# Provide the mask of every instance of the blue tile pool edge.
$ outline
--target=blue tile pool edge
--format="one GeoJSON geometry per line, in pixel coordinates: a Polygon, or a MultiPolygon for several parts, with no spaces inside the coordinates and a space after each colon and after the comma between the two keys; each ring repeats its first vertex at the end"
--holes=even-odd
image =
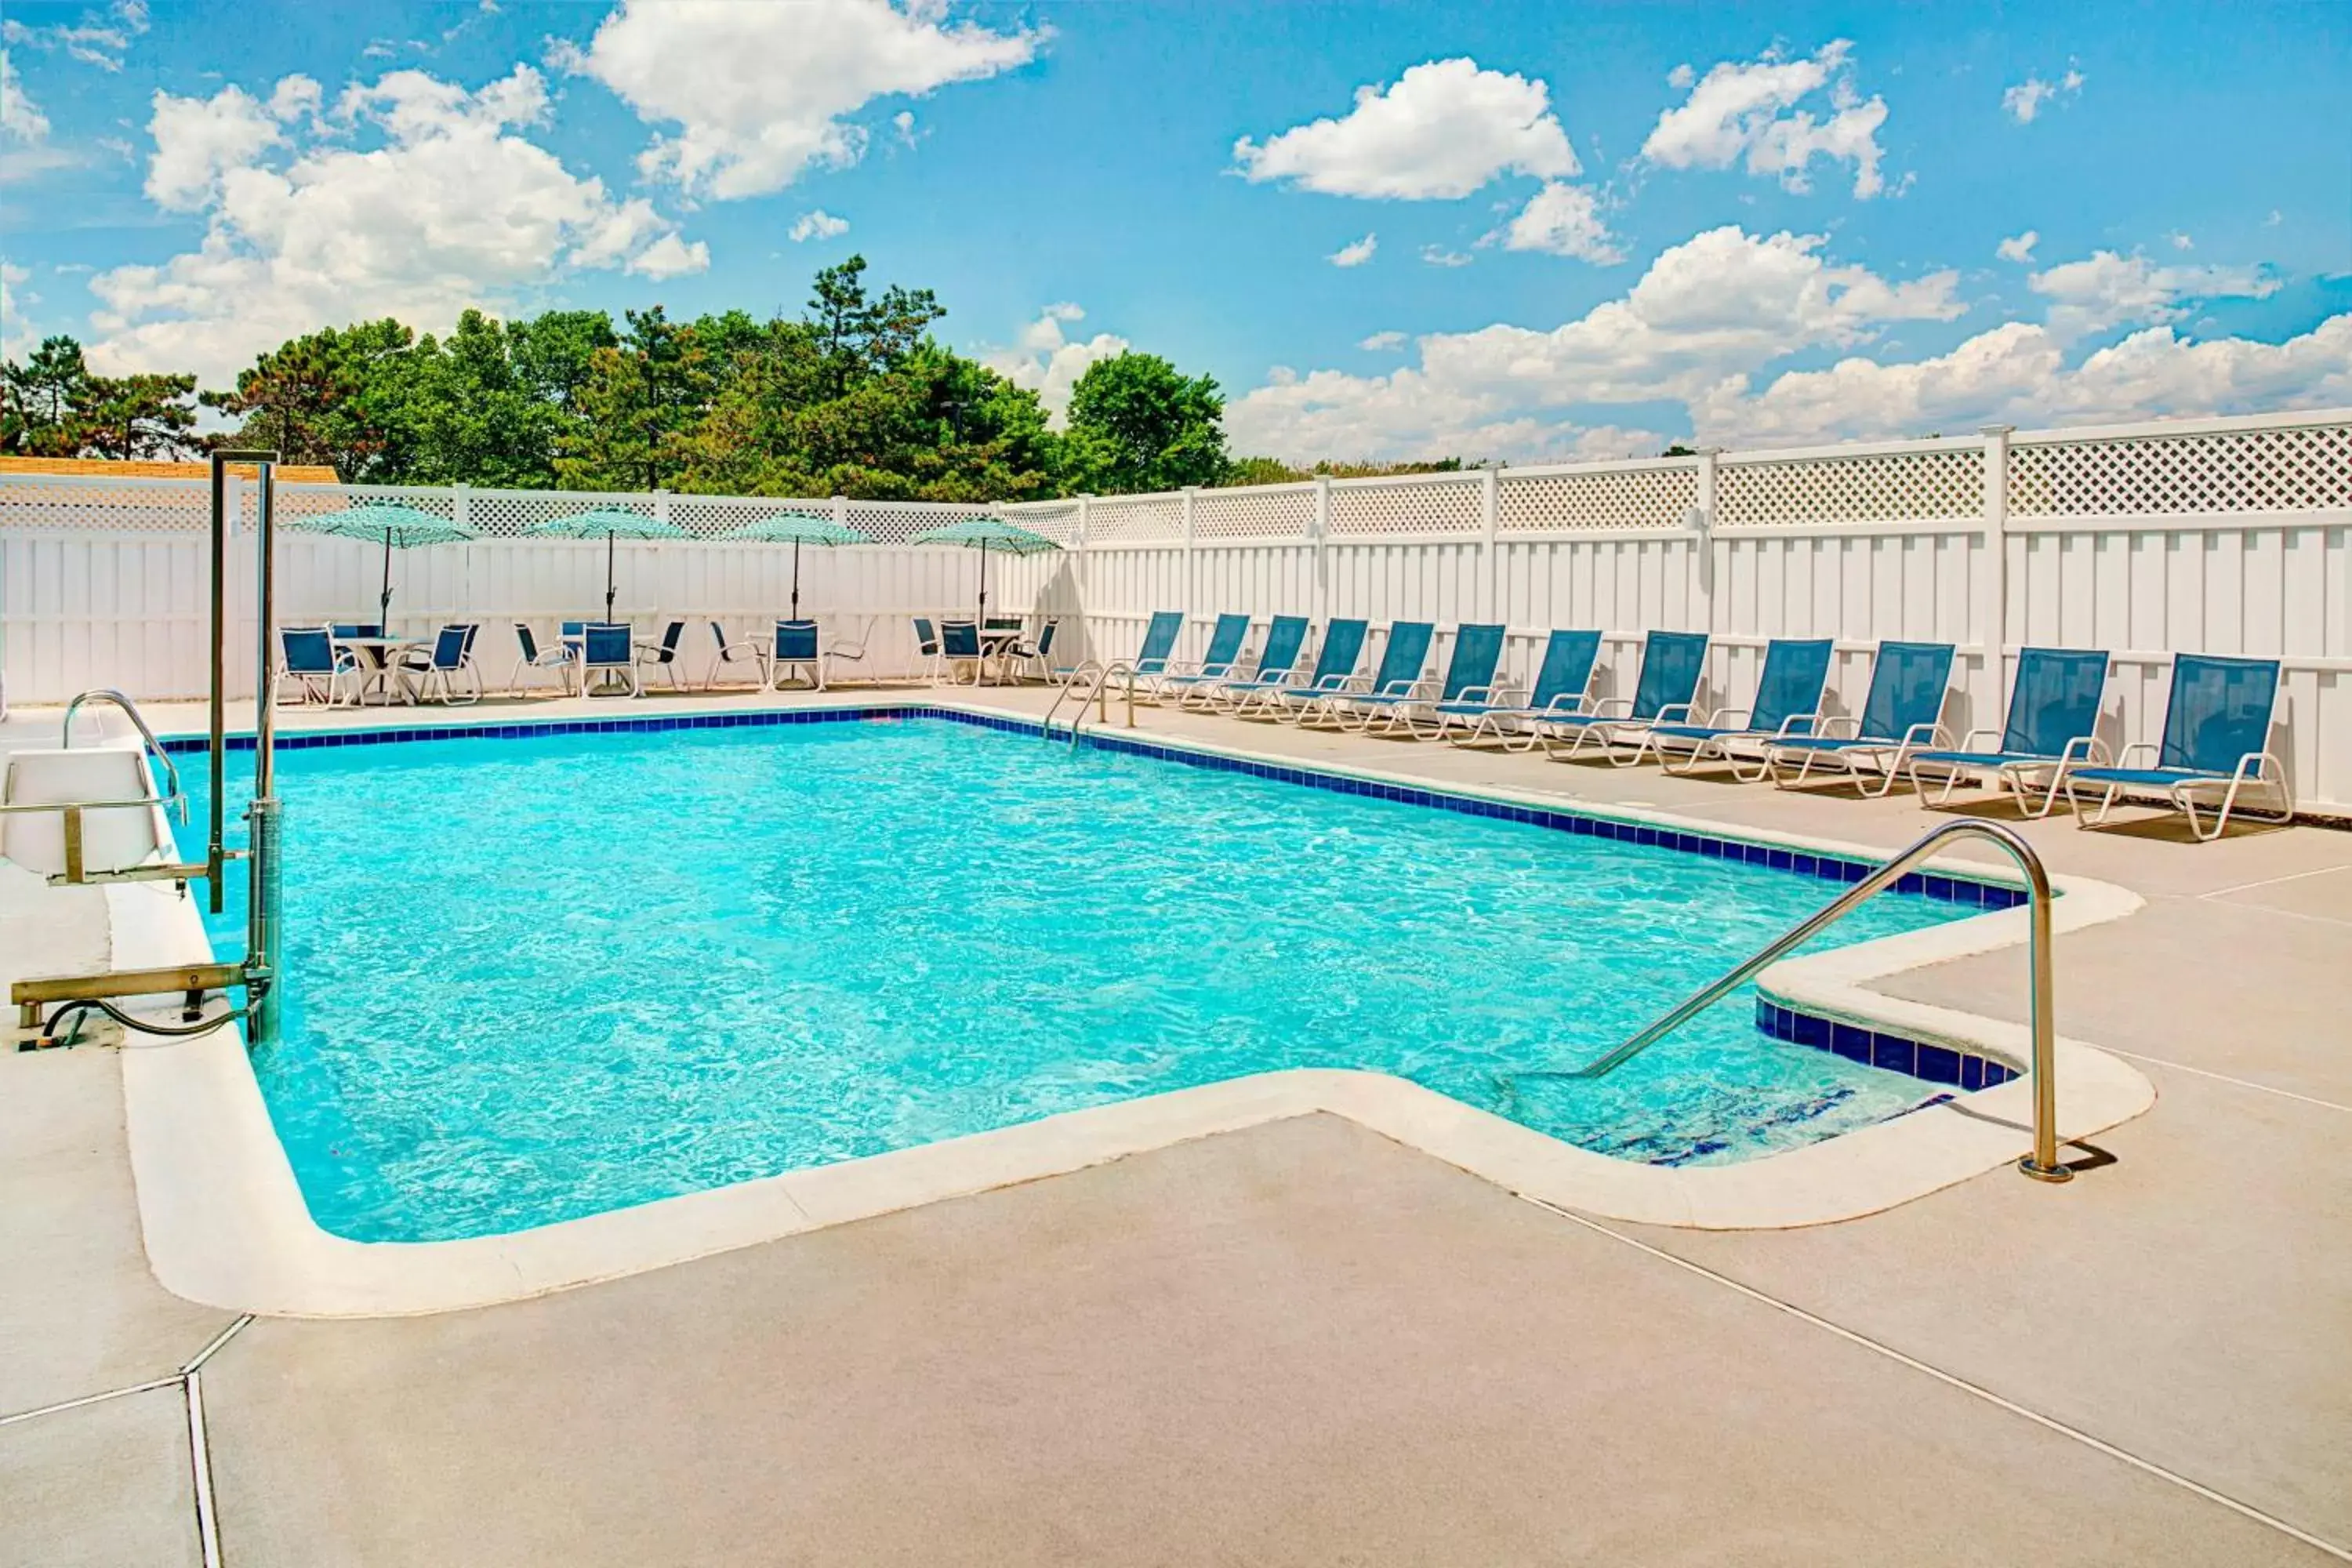
{"type": "Polygon", "coordinates": [[[1801,1009],[1761,991],[1756,998],[1756,1026],[1760,1032],[1785,1042],[1828,1052],[1854,1062],[1969,1092],[1997,1087],[2023,1075],[2006,1062],[1944,1042],[1920,1039],[1801,1009]]]}
{"type": "MultiPolygon", "coordinates": [[[[1193,747],[1090,732],[1079,738],[1088,746],[1214,771],[1228,771],[1316,789],[1531,825],[1536,826],[1756,865],[1844,884],[1859,882],[1876,867],[1872,860],[1815,849],[1799,848],[1611,816],[1579,808],[1538,805],[1255,759],[1193,747]]],[[[287,731],[277,734],[275,746],[287,751],[453,740],[517,740],[573,734],[769,727],[793,724],[933,720],[1034,736],[1043,734],[1040,722],[925,703],[561,721],[467,723],[376,729],[287,731]]],[[[1894,890],[1990,911],[2023,904],[2025,889],[1988,879],[1928,871],[1906,873],[1894,890]]],[[[160,740],[163,750],[176,756],[208,749],[206,735],[171,735],[160,740]]],[[[256,738],[247,733],[225,736],[226,752],[250,752],[256,738]]]]}

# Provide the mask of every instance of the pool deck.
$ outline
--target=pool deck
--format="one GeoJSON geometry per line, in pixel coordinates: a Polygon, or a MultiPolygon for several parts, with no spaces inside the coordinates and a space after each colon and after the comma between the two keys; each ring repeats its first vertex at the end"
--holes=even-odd
{"type": "MultiPolygon", "coordinates": [[[[2239,1564],[2352,1560],[2352,833],[2299,826],[2194,846],[2169,829],[2081,832],[2062,817],[2023,827],[2054,869],[2119,884],[2147,900],[2136,914],[2058,939],[2060,1027],[2128,1058],[2158,1085],[2158,1105],[2069,1156],[2090,1168],[2060,1188],[1998,1171],[1870,1217],[1799,1230],[1699,1233],[1559,1214],[1332,1116],[1301,1117],[505,1307],[367,1321],[253,1321],[197,1374],[212,1512],[225,1563],[1051,1563],[2078,1562],[2239,1564]]],[[[236,1320],[164,1293],[143,1259],[114,1051],[0,1056],[0,1562],[201,1563],[185,1365],[236,1320]],[[142,1392],[13,1421],[26,1411],[153,1383],[142,1392]]],[[[1145,731],[1407,775],[1669,811],[1740,827],[1900,847],[1931,821],[1909,797],[1867,801],[1144,710],[1145,731]]],[[[0,979],[90,964],[109,950],[103,902],[0,867],[0,979]]],[[[1904,974],[1890,993],[2006,1019],[2022,1017],[2022,957],[2011,949],[1904,974]]],[[[452,722],[766,704],[736,697],[458,710],[452,722]]],[[[0,751],[53,742],[56,713],[21,710],[0,729],[0,751]]],[[[1013,712],[1043,710],[1041,692],[941,693],[1013,712]]],[[[153,706],[159,729],[199,728],[198,710],[153,706]]],[[[354,722],[354,715],[292,712],[288,727],[354,722]]]]}

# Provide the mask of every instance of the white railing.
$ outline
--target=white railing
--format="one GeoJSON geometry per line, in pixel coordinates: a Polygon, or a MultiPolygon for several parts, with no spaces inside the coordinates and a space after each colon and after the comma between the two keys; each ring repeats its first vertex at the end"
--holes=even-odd
{"type": "MultiPolygon", "coordinates": [[[[1961,646],[1960,724],[1997,722],[2011,651],[2024,644],[2107,647],[2117,658],[2108,722],[2115,739],[2147,737],[2159,720],[2171,651],[2278,656],[2286,668],[2279,739],[2300,799],[2316,810],[2352,813],[2352,409],[1558,466],[1022,503],[995,509],[1069,547],[1057,554],[989,561],[991,605],[1059,615],[1069,658],[1127,656],[1154,608],[1276,613],[1508,623],[1523,658],[1549,626],[1601,626],[1620,672],[1644,627],[1707,629],[1716,637],[1709,694],[1742,700],[1770,636],[1831,635],[1842,642],[1834,700],[1858,706],[1876,639],[1936,638],[1961,646]]],[[[708,657],[710,617],[746,632],[782,611],[789,588],[789,548],[712,542],[740,522],[787,509],[835,515],[882,543],[803,553],[803,605],[839,620],[878,617],[875,672],[916,673],[908,614],[970,606],[978,563],[969,552],[909,546],[916,532],[986,508],[865,501],[282,485],[285,512],[334,509],[363,493],[467,518],[482,541],[396,556],[394,621],[407,630],[457,617],[485,623],[485,664],[503,677],[513,618],[540,626],[602,605],[604,547],[521,537],[530,523],[595,505],[625,505],[671,518],[697,540],[619,545],[617,613],[646,626],[688,616],[691,669],[708,657]]],[[[116,685],[142,698],[190,695],[201,682],[204,491],[200,482],[0,476],[0,648],[14,701],[58,701],[91,685],[116,685]]],[[[280,602],[284,619],[372,619],[380,556],[362,542],[289,533],[280,602]]]]}

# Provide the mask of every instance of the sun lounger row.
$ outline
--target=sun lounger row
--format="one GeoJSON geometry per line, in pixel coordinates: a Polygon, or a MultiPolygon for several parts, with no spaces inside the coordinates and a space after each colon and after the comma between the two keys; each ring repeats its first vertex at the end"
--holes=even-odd
{"type": "Polygon", "coordinates": [[[1373,631],[1365,619],[1333,619],[1317,643],[1307,617],[1274,616],[1253,653],[1248,615],[1218,616],[1200,659],[1175,658],[1183,615],[1163,611],[1151,617],[1135,663],[1140,690],[1151,700],[1186,709],[1381,736],[1435,740],[1633,766],[1651,760],[1677,773],[1719,765],[1740,780],[1791,788],[1834,781],[1879,796],[1907,781],[1926,806],[1943,807],[1965,783],[2011,795],[2027,816],[2048,816],[2063,795],[2079,819],[2098,826],[2118,799],[2158,799],[2184,813],[2196,837],[2217,838],[2233,816],[2284,821],[2293,814],[2286,776],[2269,744],[2279,681],[2278,660],[2178,654],[2161,739],[2111,754],[2097,732],[2110,658],[2105,650],[2029,647],[2020,650],[2004,724],[1953,737],[1944,723],[1957,650],[1950,643],[1883,641],[1873,651],[1870,684],[1858,714],[1825,714],[1824,697],[1836,650],[1829,638],[1771,638],[1748,706],[1698,710],[1710,638],[1705,633],[1656,630],[1645,634],[1630,697],[1596,697],[1603,636],[1599,630],[1552,630],[1524,687],[1499,675],[1508,632],[1499,624],[1456,626],[1442,672],[1430,670],[1439,629],[1433,622],[1398,621],[1383,629],[1376,667],[1361,670],[1373,631]]]}

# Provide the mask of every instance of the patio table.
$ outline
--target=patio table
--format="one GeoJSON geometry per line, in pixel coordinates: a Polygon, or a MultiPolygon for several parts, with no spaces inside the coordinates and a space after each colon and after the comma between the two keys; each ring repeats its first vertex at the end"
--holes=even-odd
{"type": "Polygon", "coordinates": [[[358,650],[367,660],[359,701],[363,704],[370,688],[382,689],[387,706],[396,692],[400,700],[413,706],[417,698],[400,669],[400,656],[409,650],[430,648],[430,642],[415,638],[390,637],[340,637],[333,639],[335,646],[358,650]]]}

